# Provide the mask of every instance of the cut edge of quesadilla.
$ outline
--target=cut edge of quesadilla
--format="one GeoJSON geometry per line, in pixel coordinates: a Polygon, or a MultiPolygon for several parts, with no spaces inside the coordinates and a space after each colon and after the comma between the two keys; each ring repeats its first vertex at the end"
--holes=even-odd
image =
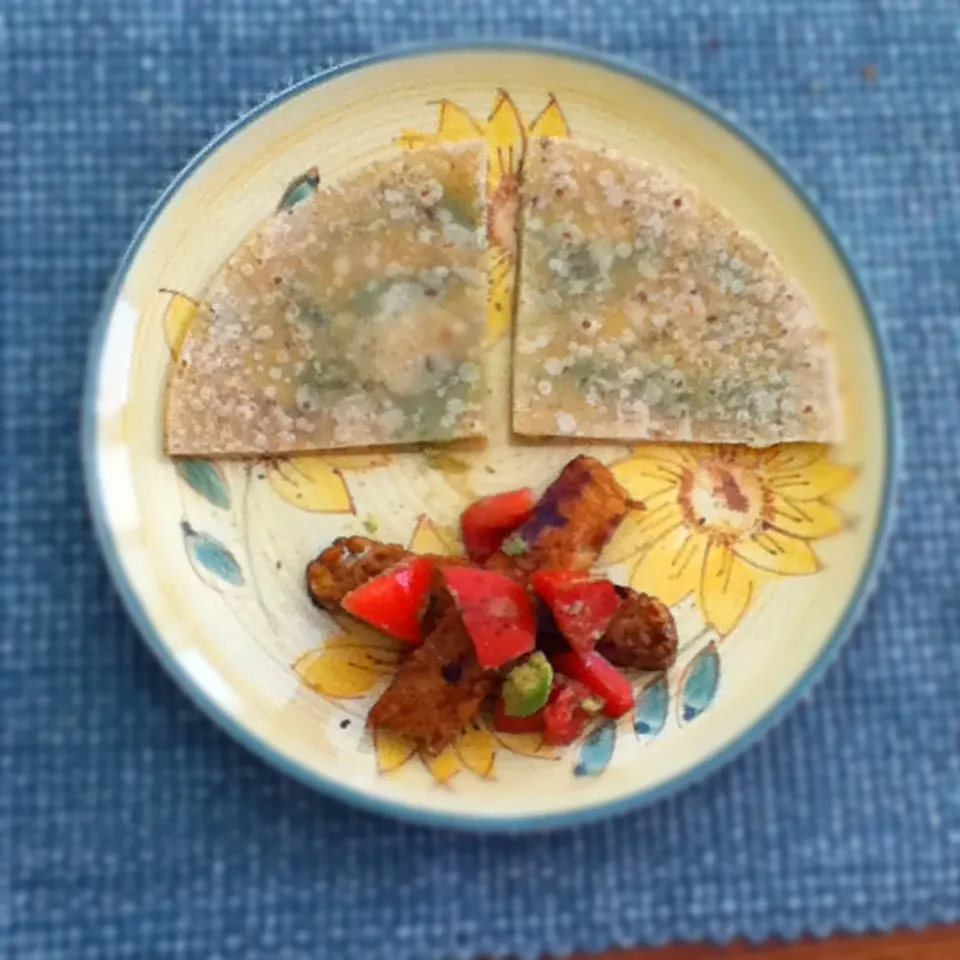
{"type": "Polygon", "coordinates": [[[521,208],[521,251],[513,350],[512,428],[517,437],[593,440],[733,443],[761,447],[783,442],[839,442],[844,431],[834,356],[825,331],[806,296],[761,242],[744,231],[725,213],[672,173],[608,149],[573,140],[532,141],[524,165],[521,208]]]}
{"type": "Polygon", "coordinates": [[[429,147],[368,165],[267,219],[247,238],[212,279],[171,369],[165,398],[164,448],[171,457],[266,457],[380,446],[408,448],[437,443],[476,442],[485,435],[482,347],[487,315],[486,149],[482,141],[429,147]]]}

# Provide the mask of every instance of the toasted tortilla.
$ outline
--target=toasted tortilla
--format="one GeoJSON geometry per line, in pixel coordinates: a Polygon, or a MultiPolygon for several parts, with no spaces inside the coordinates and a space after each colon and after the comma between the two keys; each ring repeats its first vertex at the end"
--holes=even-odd
{"type": "Polygon", "coordinates": [[[803,292],[758,240],[743,233],[729,216],[672,175],[640,161],[569,140],[540,140],[531,144],[525,161],[522,194],[523,232],[513,374],[513,428],[517,434],[530,437],[567,436],[596,439],[689,441],[744,444],[760,447],[788,441],[835,442],[842,436],[842,419],[833,359],[825,332],[803,292]]]}
{"type": "Polygon", "coordinates": [[[165,442],[168,455],[189,457],[268,456],[355,447],[449,441],[483,435],[481,346],[486,318],[485,149],[481,143],[433,146],[370,166],[272,216],[244,242],[210,283],[200,311],[176,357],[167,391],[165,442]]]}

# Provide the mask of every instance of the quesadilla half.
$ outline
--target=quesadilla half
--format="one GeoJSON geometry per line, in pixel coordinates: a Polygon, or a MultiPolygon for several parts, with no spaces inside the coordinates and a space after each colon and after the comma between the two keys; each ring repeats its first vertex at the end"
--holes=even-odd
{"type": "Polygon", "coordinates": [[[366,446],[448,441],[483,435],[481,346],[486,322],[485,149],[480,142],[429,147],[369,166],[273,215],[242,244],[211,282],[172,368],[166,399],[165,446],[169,455],[194,457],[267,456],[366,446]]]}
{"type": "Polygon", "coordinates": [[[516,434],[529,437],[568,436],[595,439],[689,441],[765,446],[787,441],[836,442],[841,438],[842,420],[833,359],[825,332],[799,285],[788,278],[769,250],[739,229],[729,216],[669,173],[617,153],[568,140],[540,140],[530,144],[524,167],[522,247],[513,372],[513,427],[516,434]]]}

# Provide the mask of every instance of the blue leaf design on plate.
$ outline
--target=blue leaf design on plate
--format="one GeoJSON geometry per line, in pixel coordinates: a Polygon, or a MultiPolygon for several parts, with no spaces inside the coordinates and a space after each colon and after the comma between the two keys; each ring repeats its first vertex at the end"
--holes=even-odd
{"type": "Polygon", "coordinates": [[[181,478],[195,491],[213,505],[221,509],[228,509],[231,501],[229,486],[220,468],[210,461],[189,459],[176,462],[176,469],[181,478]]]}
{"type": "Polygon", "coordinates": [[[319,171],[315,166],[292,181],[285,190],[278,205],[278,210],[291,208],[317,191],[320,182],[319,171]]]}
{"type": "Polygon", "coordinates": [[[652,739],[661,733],[666,723],[670,698],[667,677],[663,674],[645,687],[641,692],[636,704],[634,716],[634,730],[638,737],[645,740],[652,739]]]}
{"type": "Polygon", "coordinates": [[[181,524],[188,557],[200,577],[211,586],[215,586],[205,574],[211,575],[218,580],[233,586],[241,586],[245,583],[243,573],[239,564],[229,549],[216,539],[193,529],[187,522],[181,524]]]}
{"type": "Polygon", "coordinates": [[[575,776],[597,776],[605,770],[611,760],[614,750],[616,735],[615,724],[611,721],[607,720],[595,729],[588,737],[581,747],[577,763],[574,770],[575,776]]]}
{"type": "Polygon", "coordinates": [[[688,723],[696,719],[710,706],[716,695],[720,679],[720,659],[715,642],[711,642],[695,656],[688,666],[680,685],[680,722],[688,723]]]}

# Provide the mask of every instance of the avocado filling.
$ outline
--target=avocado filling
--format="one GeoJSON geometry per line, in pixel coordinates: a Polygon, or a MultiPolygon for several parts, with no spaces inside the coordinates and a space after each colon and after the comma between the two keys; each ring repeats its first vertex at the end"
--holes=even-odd
{"type": "Polygon", "coordinates": [[[532,716],[545,706],[549,698],[553,682],[553,669],[549,661],[542,652],[538,651],[529,656],[524,662],[510,670],[503,684],[502,695],[505,714],[510,717],[522,718],[532,716]]]}

